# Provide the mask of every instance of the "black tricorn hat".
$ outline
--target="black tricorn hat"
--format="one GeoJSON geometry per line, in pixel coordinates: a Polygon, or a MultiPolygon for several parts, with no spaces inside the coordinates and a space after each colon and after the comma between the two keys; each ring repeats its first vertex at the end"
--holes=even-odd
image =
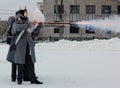
{"type": "Polygon", "coordinates": [[[25,10],[20,10],[16,12],[16,16],[18,13],[20,15],[20,19],[25,20],[27,20],[28,19],[27,14],[26,8],[25,10]]]}

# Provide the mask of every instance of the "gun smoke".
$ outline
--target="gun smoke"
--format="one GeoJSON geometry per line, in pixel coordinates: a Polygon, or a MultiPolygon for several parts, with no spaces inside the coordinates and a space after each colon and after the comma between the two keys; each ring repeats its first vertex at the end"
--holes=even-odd
{"type": "Polygon", "coordinates": [[[85,26],[94,26],[92,27],[97,28],[103,30],[111,30],[111,31],[116,33],[120,32],[120,16],[116,15],[112,15],[114,16],[109,16],[109,18],[102,19],[98,19],[86,21],[76,22],[74,22],[80,26],[80,27],[85,26]]]}
{"type": "Polygon", "coordinates": [[[30,22],[35,22],[33,21],[40,22],[44,22],[45,20],[44,14],[37,8],[36,9],[32,11],[28,10],[28,17],[30,22]]]}

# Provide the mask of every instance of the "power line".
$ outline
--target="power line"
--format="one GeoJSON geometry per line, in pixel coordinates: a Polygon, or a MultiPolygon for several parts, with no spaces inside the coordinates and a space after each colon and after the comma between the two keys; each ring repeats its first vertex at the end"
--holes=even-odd
{"type": "Polygon", "coordinates": [[[9,9],[10,10],[6,9],[0,9],[0,11],[6,11],[15,12],[15,10],[11,10],[9,9]]]}

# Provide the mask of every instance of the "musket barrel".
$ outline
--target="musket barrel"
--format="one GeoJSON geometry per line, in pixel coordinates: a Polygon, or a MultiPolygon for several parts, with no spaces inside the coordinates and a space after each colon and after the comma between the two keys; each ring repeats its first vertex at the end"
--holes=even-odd
{"type": "Polygon", "coordinates": [[[45,24],[72,24],[69,22],[45,22],[45,24]]]}
{"type": "MultiPolygon", "coordinates": [[[[60,24],[71,24],[71,22],[44,22],[44,24],[50,25],[51,24],[55,25],[60,24]]],[[[41,24],[41,22],[38,23],[41,24]]]]}

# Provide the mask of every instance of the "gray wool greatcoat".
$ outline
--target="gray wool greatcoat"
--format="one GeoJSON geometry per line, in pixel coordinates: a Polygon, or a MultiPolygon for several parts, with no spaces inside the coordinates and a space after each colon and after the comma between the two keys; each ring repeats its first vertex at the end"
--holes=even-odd
{"type": "MultiPolygon", "coordinates": [[[[25,30],[29,28],[30,28],[30,23],[29,22],[23,23],[22,23],[18,21],[17,21],[13,23],[12,30],[12,34],[16,34],[15,35],[12,39],[8,53],[7,58],[7,59],[9,62],[13,62],[19,64],[25,64],[25,59],[26,49],[27,43],[28,43],[30,50],[29,55],[31,55],[32,62],[35,63],[36,61],[35,53],[35,49],[33,48],[35,48],[35,44],[31,37],[28,33],[27,31],[24,32],[17,44],[15,49],[11,49],[13,48],[11,47],[15,42],[19,34],[22,30],[25,30]]],[[[27,59],[29,59],[28,57],[27,59]]]]}

